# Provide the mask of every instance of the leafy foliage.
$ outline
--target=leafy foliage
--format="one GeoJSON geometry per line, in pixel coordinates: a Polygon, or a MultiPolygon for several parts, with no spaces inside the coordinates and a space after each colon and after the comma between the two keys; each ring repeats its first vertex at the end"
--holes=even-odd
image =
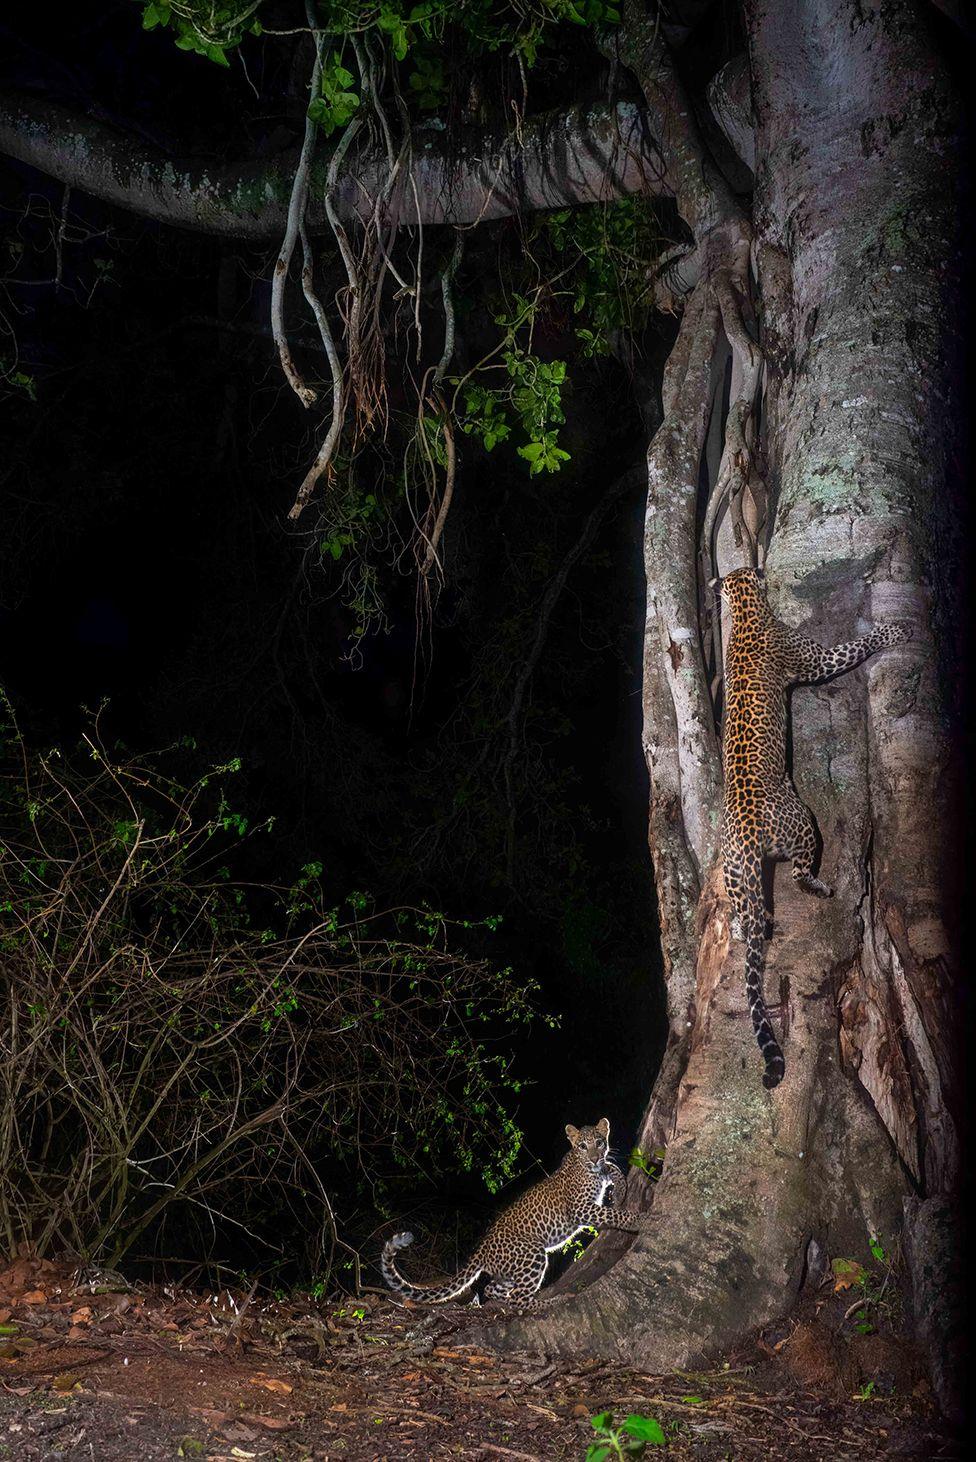
{"type": "Polygon", "coordinates": [[[171,28],[175,35],[175,44],[179,49],[195,53],[223,67],[229,67],[227,52],[238,47],[246,34],[261,36],[262,26],[257,14],[263,0],[227,0],[222,4],[206,0],[141,0],[142,8],[142,26],[146,30],[171,28]]]}
{"type": "MultiPolygon", "coordinates": [[[[395,60],[402,63],[420,42],[443,39],[447,26],[456,27],[474,51],[490,53],[509,48],[533,66],[541,44],[555,26],[565,22],[578,26],[604,26],[620,24],[620,8],[603,0],[511,0],[510,4],[496,5],[490,0],[423,0],[416,4],[398,0],[382,0],[378,5],[367,0],[318,0],[317,9],[323,29],[338,37],[372,32],[386,41],[395,60]]],[[[246,35],[259,36],[264,32],[258,14],[268,0],[139,0],[144,29],[171,28],[179,48],[196,53],[226,67],[227,51],[239,47],[246,35]]],[[[443,87],[430,84],[432,63],[418,62],[416,73],[422,79],[414,88],[421,106],[443,87]]]]}
{"type": "Polygon", "coordinates": [[[340,54],[334,51],[323,63],[321,74],[321,94],[312,100],[308,108],[309,115],[320,127],[326,136],[346,126],[360,105],[360,97],[355,88],[355,77],[341,62],[340,54]]]}
{"type": "Polygon", "coordinates": [[[649,1154],[644,1152],[640,1148],[635,1146],[629,1154],[628,1161],[629,1166],[637,1169],[652,1181],[656,1181],[660,1176],[666,1155],[665,1149],[661,1147],[653,1149],[649,1154]]]}
{"type": "Polygon", "coordinates": [[[324,899],[321,863],[309,862],[288,889],[244,887],[230,877],[235,843],[259,833],[232,801],[233,762],[185,784],[173,773],[180,749],[151,759],[109,754],[93,724],[77,757],[30,752],[8,716],[0,766],[0,942],[7,979],[0,1021],[0,1126],[8,1158],[0,1205],[0,1233],[11,1248],[24,1240],[115,1262],[176,1212],[199,1215],[214,1239],[236,1228],[274,1250],[290,1213],[298,1233],[318,1235],[307,1262],[321,1274],[341,1238],[321,1174],[323,1161],[381,1185],[384,1170],[422,1173],[443,1164],[480,1173],[490,1192],[512,1174],[522,1138],[506,1103],[515,1087],[499,1037],[532,1018],[531,998],[510,971],[453,952],[448,941],[462,930],[430,907],[378,912],[360,891],[336,906],[324,899]]]}
{"type": "Polygon", "coordinates": [[[661,227],[651,201],[637,197],[601,207],[559,211],[541,216],[534,225],[532,237],[553,252],[553,264],[561,269],[562,297],[571,302],[572,315],[578,320],[574,332],[583,359],[609,354],[615,333],[626,330],[632,332],[642,328],[652,307],[651,279],[662,244],[661,227]]]}
{"type": "Polygon", "coordinates": [[[642,1455],[647,1446],[665,1445],[666,1440],[664,1430],[656,1419],[638,1414],[630,1414],[616,1427],[614,1423],[612,1413],[606,1412],[591,1417],[591,1424],[599,1440],[589,1445],[586,1454],[586,1462],[605,1462],[609,1459],[642,1455]]]}
{"type": "Polygon", "coordinates": [[[502,360],[510,380],[510,386],[493,389],[479,385],[469,386],[465,391],[463,416],[460,423],[463,433],[478,436],[487,451],[509,438],[512,428],[508,418],[514,414],[527,440],[516,451],[529,464],[530,474],[558,471],[562,463],[570,460],[570,453],[557,446],[557,427],[565,422],[561,394],[566,378],[566,364],[562,361],[545,362],[514,343],[503,351],[502,360]]]}
{"type": "Polygon", "coordinates": [[[871,1234],[869,1246],[874,1265],[866,1266],[851,1258],[837,1256],[831,1260],[831,1272],[833,1276],[835,1292],[853,1292],[856,1300],[848,1309],[848,1317],[852,1319],[855,1331],[860,1334],[873,1334],[877,1329],[879,1320],[893,1299],[890,1287],[893,1271],[892,1261],[879,1238],[871,1234]]]}

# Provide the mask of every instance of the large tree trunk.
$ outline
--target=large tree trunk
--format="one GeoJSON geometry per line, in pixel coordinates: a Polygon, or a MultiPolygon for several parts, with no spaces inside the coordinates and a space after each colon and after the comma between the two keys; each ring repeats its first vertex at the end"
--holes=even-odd
{"type": "MultiPolygon", "coordinates": [[[[744,999],[742,946],[730,941],[728,907],[715,858],[709,732],[698,720],[704,639],[668,631],[658,608],[671,597],[687,606],[697,553],[694,509],[685,509],[707,437],[693,409],[684,416],[684,445],[696,454],[662,475],[660,442],[652,443],[647,538],[649,608],[645,663],[645,740],[652,783],[651,844],[663,918],[671,1026],[668,1054],[643,1124],[641,1147],[667,1146],[664,1173],[653,1192],[654,1225],[609,1268],[598,1260],[581,1295],[545,1300],[538,1314],[504,1325],[502,1339],[560,1353],[590,1351],[660,1370],[687,1365],[790,1309],[801,1284],[811,1240],[830,1255],[866,1255],[871,1235],[892,1246],[902,1234],[905,1199],[933,1202],[953,1187],[957,1161],[951,1064],[952,870],[958,850],[946,687],[953,675],[950,390],[951,328],[957,315],[952,174],[956,129],[952,97],[909,3],[867,9],[852,0],[755,0],[748,13],[757,173],[751,233],[766,380],[761,419],[772,531],[766,560],[771,602],[779,617],[830,644],[853,636],[880,619],[910,619],[915,638],[829,686],[797,691],[792,713],[794,781],[823,833],[823,874],[837,895],[825,905],[777,879],[766,992],[782,999],[786,1080],[767,1093],[744,999]]],[[[727,573],[744,555],[725,526],[718,533],[718,571],[727,573]]],[[[705,317],[704,277],[685,311],[705,317]]],[[[718,295],[728,255],[710,265],[718,295]]]]}

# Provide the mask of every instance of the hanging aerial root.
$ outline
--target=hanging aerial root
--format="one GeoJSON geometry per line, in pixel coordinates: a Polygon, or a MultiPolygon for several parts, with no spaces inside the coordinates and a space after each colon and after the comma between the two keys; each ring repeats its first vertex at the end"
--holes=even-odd
{"type": "MultiPolygon", "coordinates": [[[[285,290],[296,242],[303,228],[309,188],[309,172],[314,148],[316,123],[307,113],[303,142],[289,200],[285,232],[272,280],[271,313],[272,330],[283,372],[290,385],[307,409],[317,400],[316,391],[305,383],[294,361],[288,341],[284,323],[284,304],[285,290]]],[[[309,0],[307,11],[315,48],[315,55],[310,82],[310,95],[313,100],[319,93],[324,37],[315,30],[316,20],[313,6],[309,0]]]]}
{"type": "Polygon", "coordinates": [[[706,578],[712,577],[714,532],[721,511],[728,506],[736,548],[744,549],[745,566],[756,567],[759,555],[759,543],[766,517],[768,492],[756,460],[757,414],[762,391],[764,357],[745,320],[749,303],[747,254],[733,269],[718,269],[712,283],[721,312],[723,327],[732,352],[732,380],[723,451],[716,479],[708,502],[701,537],[701,550],[706,578]]]}
{"type": "Polygon", "coordinates": [[[666,776],[662,761],[652,775],[672,786],[699,882],[714,858],[721,779],[713,709],[698,643],[698,589],[695,548],[699,469],[707,431],[712,395],[712,364],[721,339],[720,310],[709,281],[702,278],[688,301],[676,343],[667,365],[663,392],[664,420],[652,439],[647,458],[648,490],[645,568],[649,588],[645,646],[645,674],[663,675],[677,726],[682,729],[674,750],[674,765],[666,776]]]}
{"type": "Polygon", "coordinates": [[[463,235],[458,232],[450,261],[440,277],[445,320],[444,344],[441,356],[434,373],[432,404],[439,414],[446,455],[446,478],[440,504],[430,535],[426,535],[427,551],[421,572],[426,576],[436,563],[440,570],[438,547],[445,527],[453,496],[456,472],[456,452],[453,426],[441,389],[454,352],[455,342],[455,313],[452,288],[452,283],[463,253],[463,235]]]}
{"type": "Polygon", "coordinates": [[[317,482],[329,467],[340,436],[344,417],[343,400],[343,371],[326,313],[315,291],[313,281],[313,256],[304,223],[300,230],[304,258],[302,276],[303,291],[319,326],[320,336],[330,367],[333,389],[332,416],[328,432],[313,464],[302,483],[288,517],[295,521],[303,510],[317,482]]]}

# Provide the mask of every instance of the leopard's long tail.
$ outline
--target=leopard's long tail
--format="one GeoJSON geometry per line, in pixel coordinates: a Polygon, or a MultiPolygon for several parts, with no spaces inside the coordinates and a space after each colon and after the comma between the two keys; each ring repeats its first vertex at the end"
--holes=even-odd
{"type": "Polygon", "coordinates": [[[753,915],[745,920],[746,960],[746,991],[755,1034],[765,1063],[764,1086],[769,1089],[775,1088],[782,1080],[785,1073],[785,1062],[782,1050],[776,1039],[769,1019],[763,992],[765,968],[764,918],[753,915]]]}
{"type": "Polygon", "coordinates": [[[380,1264],[384,1280],[393,1291],[403,1298],[422,1303],[442,1303],[458,1297],[474,1283],[482,1273],[482,1267],[473,1260],[450,1280],[442,1284],[411,1284],[400,1273],[396,1266],[395,1257],[398,1251],[407,1247],[413,1243],[414,1237],[411,1232],[403,1232],[394,1235],[383,1247],[380,1264]]]}

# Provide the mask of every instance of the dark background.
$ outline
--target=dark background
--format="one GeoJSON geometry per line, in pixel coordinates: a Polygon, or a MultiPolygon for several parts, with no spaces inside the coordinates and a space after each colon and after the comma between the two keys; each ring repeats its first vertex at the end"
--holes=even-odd
{"type": "MultiPolygon", "coordinates": [[[[665,1030],[659,946],[646,832],[647,782],[641,749],[642,491],[628,492],[609,509],[594,543],[568,576],[531,684],[518,740],[515,864],[507,868],[501,762],[513,675],[534,640],[542,597],[596,502],[646,446],[630,378],[613,361],[574,366],[563,441],[573,459],[558,476],[531,479],[509,445],[489,454],[462,438],[458,489],[445,543],[446,585],[428,612],[419,604],[410,563],[379,567],[387,621],[356,649],[336,572],[321,556],[315,510],[293,526],[285,517],[316,443],[316,425],[283,383],[268,328],[269,282],[277,240],[262,249],[176,230],[117,211],[10,161],[0,159],[0,214],[5,236],[5,312],[37,398],[9,389],[0,403],[4,429],[0,673],[31,742],[72,744],[88,708],[108,700],[108,731],[138,751],[193,737],[200,766],[242,757],[239,799],[254,822],[274,814],[274,832],[241,852],[243,875],[286,883],[303,862],[321,858],[332,895],[365,888],[380,905],[422,899],[458,917],[505,916],[488,952],[542,986],[541,1004],[562,1019],[558,1029],[536,1028],[515,1052],[529,1152],[549,1166],[563,1149],[562,1124],[610,1116],[616,1146],[628,1150],[661,1053],[665,1030]]],[[[169,34],[141,32],[137,8],[123,1],[53,26],[42,12],[0,26],[1,83],[64,102],[172,150],[225,158],[280,149],[302,114],[304,74],[281,43],[249,47],[248,76],[176,51],[169,34]]],[[[474,358],[493,328],[481,281],[519,267],[523,235],[513,220],[471,234],[459,280],[459,359],[474,358]]],[[[289,301],[289,321],[308,336],[297,295],[289,301]]],[[[579,80],[570,67],[549,86],[572,92],[579,80]]],[[[464,1185],[449,1175],[440,1196],[450,1206],[464,1185]]],[[[648,338],[646,356],[661,356],[667,340],[648,338]]],[[[557,326],[540,348],[564,348],[557,326]]]]}

